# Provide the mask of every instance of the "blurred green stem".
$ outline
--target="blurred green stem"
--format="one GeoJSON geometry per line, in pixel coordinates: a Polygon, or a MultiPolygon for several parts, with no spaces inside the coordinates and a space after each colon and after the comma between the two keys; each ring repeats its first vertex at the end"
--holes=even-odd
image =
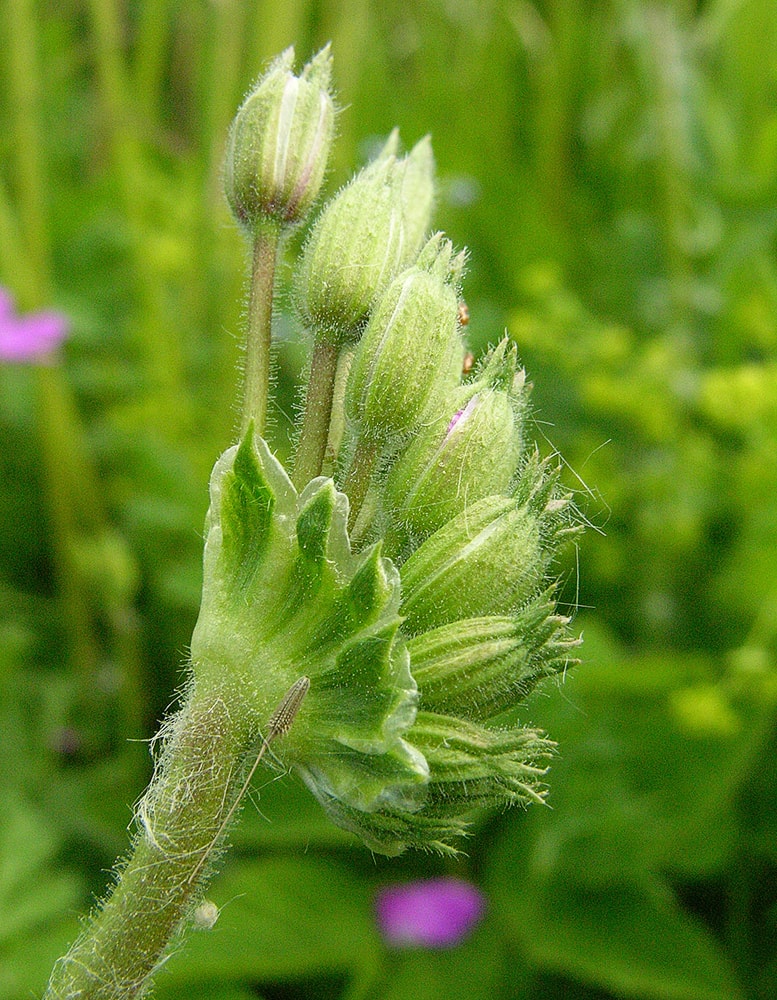
{"type": "Polygon", "coordinates": [[[165,67],[166,48],[168,44],[169,21],[170,13],[169,9],[160,11],[160,5],[149,3],[139,4],[136,51],[134,66],[135,83],[138,105],[144,117],[150,121],[155,121],[159,111],[158,102],[162,92],[162,84],[165,67]]]}
{"type": "MultiPolygon", "coordinates": [[[[10,260],[27,258],[30,266],[16,271],[26,282],[19,290],[22,305],[28,308],[39,307],[49,301],[51,289],[49,237],[43,193],[45,189],[39,115],[39,84],[35,11],[30,0],[20,0],[6,5],[10,89],[14,114],[14,150],[19,207],[23,236],[13,224],[10,206],[4,206],[3,236],[13,244],[2,246],[10,260]]],[[[75,513],[71,505],[70,479],[81,464],[75,446],[78,434],[74,426],[74,414],[66,386],[57,368],[36,367],[40,435],[47,502],[53,531],[51,540],[56,578],[72,659],[85,678],[94,676],[98,660],[97,644],[92,632],[88,601],[74,557],[77,533],[75,513]]]]}
{"type": "Polygon", "coordinates": [[[244,387],[241,432],[242,437],[252,420],[257,434],[264,435],[269,394],[273,297],[274,282],[281,230],[279,222],[267,219],[259,224],[254,235],[245,358],[244,387]]]}
{"type": "MultiPolygon", "coordinates": [[[[167,437],[180,443],[186,440],[187,404],[189,397],[184,381],[184,367],[180,325],[167,322],[164,305],[164,292],[158,267],[148,244],[148,228],[145,218],[148,188],[147,171],[138,134],[138,121],[131,108],[129,78],[122,54],[122,29],[115,0],[90,0],[94,39],[97,79],[113,159],[120,186],[124,213],[129,225],[133,248],[140,321],[136,325],[143,353],[147,379],[159,403],[157,427],[167,437]]],[[[153,132],[156,122],[144,122],[144,131],[153,132]]]]}
{"type": "Polygon", "coordinates": [[[298,489],[302,489],[312,479],[321,474],[329,435],[338,359],[338,347],[327,338],[317,337],[314,344],[303,419],[295,460],[293,480],[298,489]]]}
{"type": "Polygon", "coordinates": [[[27,307],[38,306],[50,297],[50,284],[49,237],[44,194],[45,190],[39,112],[40,96],[36,28],[38,22],[33,0],[10,0],[4,4],[7,20],[7,44],[3,47],[7,55],[10,98],[10,104],[13,109],[13,127],[11,133],[14,138],[15,178],[23,223],[25,247],[32,264],[31,271],[36,287],[25,289],[30,299],[24,303],[27,307]]]}
{"type": "Polygon", "coordinates": [[[234,114],[236,95],[239,91],[239,82],[242,50],[245,36],[244,20],[246,11],[240,0],[223,0],[211,6],[210,15],[213,19],[210,32],[212,43],[209,54],[209,70],[207,75],[206,100],[206,113],[203,117],[203,154],[207,159],[208,204],[223,198],[221,181],[224,153],[224,139],[234,114]]]}
{"type": "MultiPolygon", "coordinates": [[[[83,432],[69,387],[60,367],[55,364],[35,366],[39,429],[44,485],[51,524],[51,542],[55,574],[70,658],[81,676],[83,694],[93,691],[101,657],[91,583],[84,565],[84,552],[109,535],[94,470],[83,451],[83,432]]],[[[40,113],[40,87],[36,13],[30,0],[6,3],[10,103],[14,110],[13,126],[16,188],[18,193],[18,225],[4,190],[0,187],[0,253],[13,271],[13,283],[23,307],[34,309],[50,304],[52,293],[50,241],[45,193],[48,189],[45,173],[40,113]]],[[[130,632],[123,625],[121,637],[113,636],[123,673],[120,698],[126,731],[133,731],[140,716],[141,687],[137,651],[130,632]]],[[[131,608],[125,608],[119,617],[125,622],[132,620],[131,608]]]]}
{"type": "Polygon", "coordinates": [[[251,33],[248,39],[248,65],[262,65],[290,45],[300,45],[306,36],[308,23],[311,19],[311,0],[297,0],[293,3],[279,3],[275,0],[254,0],[252,6],[253,14],[249,21],[248,27],[251,33]]]}
{"type": "Polygon", "coordinates": [[[670,290],[675,320],[685,325],[689,320],[689,295],[693,269],[686,248],[690,219],[692,193],[689,180],[691,155],[688,119],[692,105],[682,87],[687,75],[677,21],[678,14],[660,4],[649,4],[644,12],[651,63],[651,79],[660,153],[658,168],[662,192],[663,222],[670,290]]]}

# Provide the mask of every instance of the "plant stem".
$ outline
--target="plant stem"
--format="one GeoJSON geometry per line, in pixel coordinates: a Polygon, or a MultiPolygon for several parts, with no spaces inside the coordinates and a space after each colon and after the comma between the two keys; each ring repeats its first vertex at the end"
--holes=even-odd
{"type": "Polygon", "coordinates": [[[314,344],[310,374],[302,426],[296,453],[293,480],[298,489],[302,489],[310,480],[321,474],[328,441],[339,350],[336,344],[318,337],[314,344]]]}
{"type": "Polygon", "coordinates": [[[247,720],[245,708],[237,708],[218,692],[199,694],[193,688],[190,699],[171,722],[163,752],[153,780],[138,809],[139,833],[131,856],[109,898],[71,950],[56,964],[44,1000],[128,1000],[141,994],[162,959],[169,942],[194,907],[212,871],[213,856],[223,845],[224,822],[235,814],[246,769],[257,737],[256,727],[247,720]]]}
{"type": "Polygon", "coordinates": [[[367,492],[371,479],[379,449],[379,443],[374,437],[360,436],[357,442],[349,471],[345,483],[344,490],[348,497],[350,506],[348,524],[349,530],[353,528],[367,492]]]}
{"type": "Polygon", "coordinates": [[[354,355],[354,348],[343,348],[339,354],[333,392],[332,412],[322,468],[322,474],[328,476],[334,476],[337,468],[337,464],[346,426],[344,400],[348,378],[354,355]]]}
{"type": "Polygon", "coordinates": [[[241,428],[242,436],[252,421],[257,434],[263,434],[266,421],[269,392],[273,291],[277,257],[281,231],[279,223],[272,220],[266,220],[258,224],[254,237],[247,337],[246,344],[243,406],[241,428]]]}

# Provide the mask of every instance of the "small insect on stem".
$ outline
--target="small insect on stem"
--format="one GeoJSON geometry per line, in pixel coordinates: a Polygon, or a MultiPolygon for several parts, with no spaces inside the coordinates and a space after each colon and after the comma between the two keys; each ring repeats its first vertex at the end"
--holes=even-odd
{"type": "Polygon", "coordinates": [[[458,304],[458,322],[461,327],[465,327],[469,324],[470,318],[470,313],[468,305],[464,300],[460,300],[458,304]]]}
{"type": "Polygon", "coordinates": [[[199,873],[241,802],[260,763],[272,740],[287,733],[300,709],[310,687],[310,679],[306,676],[302,676],[289,688],[270,718],[266,736],[262,738],[262,744],[256,757],[236,798],[214,836],[204,851],[198,863],[188,879],[188,884],[192,883],[199,873]]]}
{"type": "Polygon", "coordinates": [[[464,356],[462,366],[462,375],[468,375],[474,366],[475,360],[475,355],[471,352],[467,352],[464,356]]]}
{"type": "Polygon", "coordinates": [[[310,680],[306,675],[298,679],[289,689],[270,718],[265,744],[274,738],[286,734],[289,730],[294,720],[310,687],[310,680]]]}

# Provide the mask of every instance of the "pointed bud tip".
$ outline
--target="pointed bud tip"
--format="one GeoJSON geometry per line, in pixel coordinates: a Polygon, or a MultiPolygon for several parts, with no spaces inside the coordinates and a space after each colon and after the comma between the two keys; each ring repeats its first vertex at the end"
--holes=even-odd
{"type": "Polygon", "coordinates": [[[333,69],[333,60],[331,52],[331,42],[328,42],[321,50],[313,56],[303,69],[302,73],[302,77],[319,86],[324,89],[330,89],[333,69]]]}
{"type": "Polygon", "coordinates": [[[294,49],[289,46],[258,80],[237,112],[230,129],[224,173],[225,194],[235,217],[251,231],[263,220],[274,220],[286,225],[295,225],[303,219],[318,195],[324,178],[334,131],[335,105],[330,89],[331,58],[326,48],[309,62],[298,77],[293,73],[294,49]]]}

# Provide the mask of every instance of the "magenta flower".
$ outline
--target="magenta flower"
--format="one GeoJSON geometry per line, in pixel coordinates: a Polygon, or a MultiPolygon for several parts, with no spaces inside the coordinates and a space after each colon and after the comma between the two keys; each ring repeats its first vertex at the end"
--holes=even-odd
{"type": "Polygon", "coordinates": [[[64,339],[68,332],[69,324],[67,318],[61,313],[50,311],[44,311],[21,316],[15,313],[12,296],[0,286],[0,362],[24,363],[45,361],[51,353],[64,339]]]}
{"type": "Polygon", "coordinates": [[[435,949],[452,947],[465,939],[483,917],[486,908],[484,894],[472,884],[456,878],[439,878],[386,887],[379,892],[376,902],[377,919],[382,936],[387,944],[394,947],[413,947],[435,949]]]}

